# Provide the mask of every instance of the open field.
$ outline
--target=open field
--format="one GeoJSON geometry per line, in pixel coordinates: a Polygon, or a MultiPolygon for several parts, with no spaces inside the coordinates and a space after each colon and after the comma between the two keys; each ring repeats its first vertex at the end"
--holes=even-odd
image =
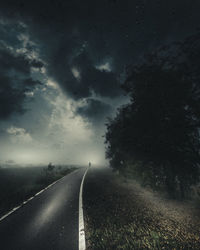
{"type": "Polygon", "coordinates": [[[0,171],[0,216],[4,215],[7,212],[12,208],[17,206],[27,199],[35,194],[39,191],[53,182],[58,179],[71,172],[78,168],[74,166],[62,166],[54,167],[54,169],[50,169],[49,171],[47,167],[40,166],[42,167],[19,167],[1,168],[0,171]]]}
{"type": "Polygon", "coordinates": [[[200,209],[196,207],[193,203],[189,202],[178,201],[167,199],[149,190],[143,188],[134,181],[125,181],[118,176],[112,174],[111,172],[98,170],[98,174],[91,170],[88,173],[85,184],[84,195],[84,209],[86,221],[86,238],[87,250],[101,250],[124,249],[124,250],[135,249],[199,249],[200,243],[200,209]]]}

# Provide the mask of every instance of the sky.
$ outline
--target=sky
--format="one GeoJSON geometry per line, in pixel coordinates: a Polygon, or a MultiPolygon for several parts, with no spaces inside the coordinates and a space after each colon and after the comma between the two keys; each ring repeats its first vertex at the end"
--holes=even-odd
{"type": "Polygon", "coordinates": [[[104,139],[105,127],[108,117],[114,117],[118,107],[123,104],[128,102],[128,98],[123,92],[120,87],[126,76],[126,69],[141,59],[143,55],[160,46],[182,39],[199,31],[200,27],[200,18],[199,14],[200,4],[199,0],[103,0],[78,0],[19,1],[4,0],[0,1],[0,164],[47,164],[51,162],[58,164],[86,164],[90,161],[95,164],[106,164],[104,139]]]}

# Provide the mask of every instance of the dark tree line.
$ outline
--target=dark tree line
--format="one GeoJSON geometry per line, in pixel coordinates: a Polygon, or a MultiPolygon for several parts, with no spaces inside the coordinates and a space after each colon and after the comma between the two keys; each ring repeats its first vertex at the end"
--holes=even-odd
{"type": "Polygon", "coordinates": [[[132,169],[144,181],[149,181],[149,184],[157,188],[165,187],[169,194],[173,196],[178,193],[184,198],[191,185],[196,183],[199,178],[200,148],[200,35],[197,34],[181,42],[165,46],[147,55],[145,55],[143,61],[131,67],[127,71],[127,78],[122,87],[130,97],[130,103],[119,108],[115,118],[110,120],[107,124],[106,140],[107,148],[106,156],[110,161],[111,168],[124,172],[132,169]]]}

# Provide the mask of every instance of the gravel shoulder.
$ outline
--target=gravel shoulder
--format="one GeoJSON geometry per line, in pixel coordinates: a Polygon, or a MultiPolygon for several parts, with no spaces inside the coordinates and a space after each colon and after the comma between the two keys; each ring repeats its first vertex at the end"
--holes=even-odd
{"type": "Polygon", "coordinates": [[[141,187],[135,181],[126,181],[118,176],[114,175],[109,169],[90,169],[87,176],[84,186],[83,200],[84,206],[84,212],[86,228],[86,240],[87,250],[104,249],[108,250],[111,249],[200,249],[200,210],[191,203],[169,200],[141,187]]]}

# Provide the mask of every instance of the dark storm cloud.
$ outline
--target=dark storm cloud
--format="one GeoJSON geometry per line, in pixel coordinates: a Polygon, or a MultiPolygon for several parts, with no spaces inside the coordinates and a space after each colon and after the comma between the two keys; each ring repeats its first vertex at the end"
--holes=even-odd
{"type": "MultiPolygon", "coordinates": [[[[97,95],[105,97],[113,97],[117,96],[121,94],[120,84],[116,77],[116,75],[112,72],[108,72],[104,70],[100,70],[96,69],[94,65],[85,52],[83,52],[72,60],[68,68],[62,75],[62,80],[61,77],[61,73],[60,71],[59,79],[62,87],[66,90],[68,94],[72,94],[73,98],[78,99],[91,96],[93,91],[97,95]],[[77,71],[78,76],[73,75],[73,70],[77,71]]],[[[54,65],[54,69],[57,67],[54,65]]]]}
{"type": "MultiPolygon", "coordinates": [[[[32,61],[27,59],[22,55],[18,55],[12,52],[8,49],[4,47],[0,47],[0,119],[8,118],[11,114],[16,113],[22,113],[26,110],[23,108],[23,104],[26,97],[26,93],[33,90],[36,85],[40,84],[40,82],[33,80],[30,76],[30,66],[33,66],[32,61]]],[[[36,61],[33,62],[36,63],[36,61]]]]}
{"type": "Polygon", "coordinates": [[[105,119],[112,111],[112,107],[109,105],[101,101],[90,98],[86,100],[86,104],[82,107],[80,107],[77,109],[77,113],[85,118],[90,119],[88,120],[96,125],[96,126],[101,125],[102,121],[105,121],[105,119]]]}
{"type": "Polygon", "coordinates": [[[30,66],[32,66],[32,67],[41,69],[44,65],[41,61],[37,60],[33,59],[35,60],[30,61],[30,66]]]}
{"type": "MultiPolygon", "coordinates": [[[[65,1],[61,0],[39,1],[7,0],[0,3],[2,14],[8,18],[22,21],[28,25],[30,36],[38,42],[41,57],[46,63],[48,75],[58,82],[58,83],[66,93],[75,99],[87,98],[91,98],[94,92],[99,97],[107,97],[112,98],[119,97],[122,93],[119,87],[119,80],[126,66],[133,63],[144,53],[156,47],[177,39],[187,36],[191,33],[195,32],[199,25],[199,13],[200,1],[177,0],[169,1],[156,0],[152,1],[140,0],[129,0],[125,1],[117,0],[103,0],[99,1],[89,0],[85,1],[71,0],[65,1]],[[111,58],[112,60],[112,67],[111,72],[99,70],[96,66],[100,65],[111,58]],[[74,68],[80,75],[75,76],[72,71],[74,68]]],[[[43,63],[37,62],[32,62],[33,67],[41,67],[43,63]]],[[[85,112],[85,116],[91,117],[90,112],[85,112]]],[[[13,27],[12,32],[16,32],[13,27]]]]}

